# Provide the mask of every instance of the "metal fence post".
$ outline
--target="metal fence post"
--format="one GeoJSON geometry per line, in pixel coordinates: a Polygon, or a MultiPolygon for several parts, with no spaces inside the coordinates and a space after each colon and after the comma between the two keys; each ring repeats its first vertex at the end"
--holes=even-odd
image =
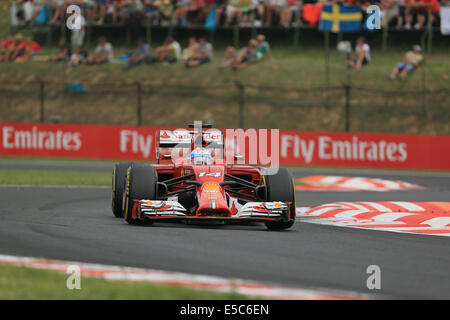
{"type": "Polygon", "coordinates": [[[140,126],[142,125],[142,87],[140,83],[141,82],[136,82],[137,92],[137,125],[140,126]]]}
{"type": "Polygon", "coordinates": [[[45,116],[44,103],[44,95],[45,85],[44,81],[41,80],[39,83],[40,91],[39,89],[40,101],[40,122],[43,123],[44,121],[45,116]]]}
{"type": "Polygon", "coordinates": [[[239,116],[239,128],[244,128],[245,121],[244,116],[244,112],[245,102],[244,97],[245,91],[245,87],[239,81],[235,81],[235,84],[239,92],[238,98],[239,116]]]}

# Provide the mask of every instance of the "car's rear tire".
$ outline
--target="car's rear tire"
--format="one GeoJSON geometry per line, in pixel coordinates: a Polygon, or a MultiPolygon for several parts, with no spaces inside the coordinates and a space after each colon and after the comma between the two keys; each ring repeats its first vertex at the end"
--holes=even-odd
{"type": "Polygon", "coordinates": [[[264,176],[264,180],[267,188],[267,201],[274,201],[291,202],[290,207],[291,217],[286,221],[272,221],[264,223],[269,230],[279,230],[286,229],[292,227],[295,221],[296,209],[296,201],[295,190],[292,176],[290,172],[285,168],[279,168],[277,174],[264,176]]]}
{"type": "Polygon", "coordinates": [[[125,184],[126,174],[128,167],[133,163],[129,162],[120,162],[115,165],[113,170],[112,179],[112,211],[115,217],[122,218],[123,216],[123,195],[125,188],[125,184]]]}
{"type": "Polygon", "coordinates": [[[127,169],[126,182],[126,186],[124,200],[124,218],[130,225],[137,222],[132,216],[133,200],[156,200],[157,192],[157,170],[151,165],[134,163],[127,169]]]}

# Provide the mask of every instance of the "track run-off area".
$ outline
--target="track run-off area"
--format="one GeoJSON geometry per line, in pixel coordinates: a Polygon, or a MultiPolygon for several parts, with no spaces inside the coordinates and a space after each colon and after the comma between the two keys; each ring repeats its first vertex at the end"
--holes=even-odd
{"type": "MultiPolygon", "coordinates": [[[[111,191],[109,187],[62,187],[0,186],[0,256],[19,256],[82,262],[92,265],[123,266],[148,270],[209,276],[219,282],[225,279],[245,279],[252,285],[261,285],[260,289],[304,293],[291,298],[355,297],[422,298],[450,298],[450,237],[445,236],[450,225],[450,174],[446,173],[335,170],[334,169],[291,169],[296,179],[318,176],[339,177],[362,177],[376,181],[401,181],[411,188],[361,191],[352,183],[353,190],[337,190],[335,185],[318,190],[303,188],[297,190],[298,219],[293,228],[282,232],[267,231],[264,225],[256,224],[246,225],[202,226],[162,223],[146,226],[130,226],[125,221],[113,217],[110,208],[111,191]],[[381,290],[367,289],[367,268],[372,265],[380,266],[381,274],[381,290]]],[[[112,164],[103,163],[43,161],[2,161],[0,168],[95,171],[111,171],[112,164]]]]}

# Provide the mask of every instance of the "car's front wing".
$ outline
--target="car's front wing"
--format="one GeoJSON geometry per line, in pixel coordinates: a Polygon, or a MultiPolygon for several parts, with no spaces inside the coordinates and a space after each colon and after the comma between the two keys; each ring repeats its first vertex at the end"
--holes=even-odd
{"type": "Polygon", "coordinates": [[[208,222],[218,221],[234,223],[239,222],[256,222],[279,221],[285,221],[290,220],[292,215],[295,215],[295,212],[290,212],[290,203],[284,202],[249,202],[243,205],[233,214],[225,216],[213,214],[216,211],[211,211],[211,214],[198,216],[188,214],[188,212],[179,202],[175,201],[135,200],[132,213],[133,218],[138,220],[145,221],[203,221],[208,222]]]}

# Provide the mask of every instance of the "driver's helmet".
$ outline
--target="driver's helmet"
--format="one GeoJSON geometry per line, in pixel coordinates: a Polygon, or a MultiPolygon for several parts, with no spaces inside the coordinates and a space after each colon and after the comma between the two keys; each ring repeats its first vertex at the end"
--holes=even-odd
{"type": "Polygon", "coordinates": [[[213,159],[210,152],[205,148],[201,147],[198,147],[193,150],[190,155],[190,160],[196,164],[205,165],[209,165],[213,163],[213,159]]]}

